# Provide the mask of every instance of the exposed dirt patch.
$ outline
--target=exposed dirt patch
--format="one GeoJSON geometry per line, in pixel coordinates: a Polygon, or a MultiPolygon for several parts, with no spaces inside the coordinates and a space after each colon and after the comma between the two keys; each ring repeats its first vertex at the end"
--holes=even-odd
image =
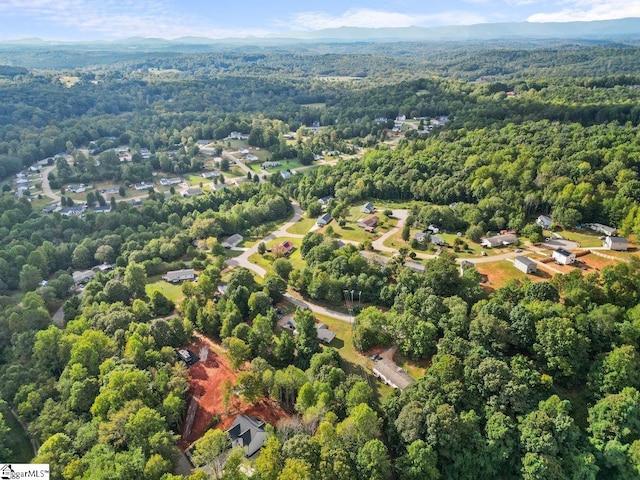
{"type": "Polygon", "coordinates": [[[190,434],[182,436],[179,446],[183,451],[203,435],[210,428],[213,419],[217,414],[221,418],[215,428],[228,429],[237,415],[242,414],[260,418],[268,423],[275,425],[280,419],[291,416],[275,402],[270,399],[265,399],[253,405],[247,404],[237,396],[233,395],[226,413],[223,406],[224,389],[223,384],[227,380],[234,384],[238,372],[231,367],[225,351],[220,344],[200,334],[196,334],[198,341],[186,347],[198,355],[202,359],[188,369],[191,377],[190,384],[188,402],[195,398],[197,402],[197,407],[190,434]]]}

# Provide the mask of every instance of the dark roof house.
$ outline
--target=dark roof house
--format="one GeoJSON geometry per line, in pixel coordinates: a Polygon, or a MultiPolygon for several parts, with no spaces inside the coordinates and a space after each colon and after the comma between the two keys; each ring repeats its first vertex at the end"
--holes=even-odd
{"type": "Polygon", "coordinates": [[[266,433],[264,429],[265,423],[261,420],[249,417],[245,415],[238,415],[231,427],[227,431],[231,439],[232,447],[240,446],[244,451],[246,457],[251,457],[261,448],[266,439],[266,433]]]}

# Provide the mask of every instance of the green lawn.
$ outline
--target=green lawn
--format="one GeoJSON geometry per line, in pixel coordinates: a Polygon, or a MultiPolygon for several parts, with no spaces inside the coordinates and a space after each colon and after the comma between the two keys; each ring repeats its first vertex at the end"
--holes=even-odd
{"type": "MultiPolygon", "coordinates": [[[[363,242],[368,239],[374,240],[397,225],[397,220],[383,215],[380,211],[375,214],[379,217],[379,222],[375,229],[375,233],[368,233],[362,228],[357,225],[357,221],[365,218],[369,216],[368,214],[363,214],[360,210],[363,205],[359,205],[350,207],[345,226],[341,227],[335,220],[329,224],[334,231],[335,237],[358,242],[363,242]]],[[[328,227],[324,227],[324,231],[328,227]]]]}
{"type": "Polygon", "coordinates": [[[315,314],[316,318],[327,325],[330,329],[336,333],[336,338],[331,342],[330,346],[336,348],[340,354],[343,360],[343,370],[348,374],[354,374],[362,376],[368,379],[371,386],[373,387],[379,401],[382,403],[383,399],[392,391],[392,388],[377,380],[372,374],[372,361],[366,356],[362,355],[356,351],[353,342],[352,325],[345,322],[319,314],[315,314]]]}
{"type": "MultiPolygon", "coordinates": [[[[562,236],[565,239],[579,243],[581,248],[596,247],[602,246],[603,241],[599,239],[600,234],[589,229],[579,229],[581,230],[570,231],[566,230],[555,232],[562,236]]],[[[552,232],[546,231],[544,233],[546,237],[550,237],[552,232]]]]}
{"type": "Polygon", "coordinates": [[[154,291],[160,291],[163,295],[171,300],[177,304],[181,300],[183,296],[181,284],[173,284],[162,280],[160,276],[155,276],[150,278],[146,286],[146,291],[147,295],[151,296],[154,291]]]}
{"type": "MultiPolygon", "coordinates": [[[[285,160],[279,160],[280,164],[279,166],[263,170],[261,166],[263,162],[255,162],[247,164],[254,172],[262,174],[267,173],[274,173],[290,169],[294,169],[302,166],[299,161],[291,159],[285,160]]],[[[260,157],[259,153],[264,153],[261,151],[257,152],[253,152],[256,156],[260,157]]],[[[266,157],[264,160],[261,158],[262,161],[266,160],[266,157]]]]}
{"type": "MultiPolygon", "coordinates": [[[[296,248],[288,258],[294,268],[300,268],[304,265],[304,261],[301,257],[299,248],[302,241],[301,239],[287,238],[277,238],[266,243],[267,249],[271,249],[288,239],[296,248]]],[[[256,253],[249,257],[249,261],[262,267],[268,272],[271,272],[272,267],[271,266],[276,257],[271,253],[268,252],[263,255],[256,253]]]]}
{"type": "Polygon", "coordinates": [[[289,233],[296,234],[301,234],[303,235],[309,232],[309,230],[315,225],[317,218],[311,218],[303,217],[296,223],[287,230],[289,233]]]}
{"type": "Polygon", "coordinates": [[[10,447],[13,453],[11,457],[2,459],[2,462],[21,463],[29,463],[32,459],[34,457],[31,442],[19,423],[11,413],[3,410],[2,413],[6,424],[10,429],[10,433],[11,443],[10,447]]]}

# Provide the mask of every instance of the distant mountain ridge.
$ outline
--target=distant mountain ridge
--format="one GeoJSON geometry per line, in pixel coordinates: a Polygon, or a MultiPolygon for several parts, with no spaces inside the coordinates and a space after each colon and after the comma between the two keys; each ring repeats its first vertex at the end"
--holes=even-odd
{"type": "Polygon", "coordinates": [[[527,22],[489,23],[469,25],[427,27],[372,28],[344,27],[311,31],[295,31],[284,33],[274,33],[264,37],[232,37],[219,39],[189,36],[172,39],[137,37],[108,41],[92,41],[76,42],[52,41],[33,38],[0,42],[0,44],[12,44],[28,46],[47,46],[92,44],[105,46],[110,45],[128,45],[134,47],[165,47],[171,45],[203,45],[224,43],[257,44],[291,43],[298,41],[330,42],[421,41],[450,41],[516,39],[614,39],[625,37],[640,40],[640,18],[626,18],[617,20],[535,23],[527,22]]]}

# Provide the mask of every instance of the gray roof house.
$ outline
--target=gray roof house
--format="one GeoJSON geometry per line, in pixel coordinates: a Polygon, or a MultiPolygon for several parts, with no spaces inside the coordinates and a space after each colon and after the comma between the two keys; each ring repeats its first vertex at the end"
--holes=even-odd
{"type": "Polygon", "coordinates": [[[515,243],[518,237],[514,234],[506,233],[508,234],[503,234],[485,238],[481,242],[482,247],[491,248],[507,245],[515,243]]]}
{"type": "Polygon", "coordinates": [[[326,213],[317,218],[317,222],[316,222],[318,226],[324,226],[331,222],[332,218],[332,216],[328,213],[326,213]]]}
{"type": "Polygon", "coordinates": [[[616,228],[598,223],[591,223],[585,225],[595,231],[603,234],[609,236],[613,236],[617,234],[617,230],[616,228]]]}
{"type": "Polygon", "coordinates": [[[534,273],[537,271],[537,265],[535,261],[527,257],[519,256],[514,259],[514,266],[519,270],[527,274],[534,273]]]}
{"type": "Polygon", "coordinates": [[[86,284],[88,282],[93,279],[96,274],[93,270],[86,270],[84,271],[74,271],[72,274],[73,279],[75,284],[78,285],[86,284]]]}
{"type": "Polygon", "coordinates": [[[628,248],[628,242],[627,238],[623,237],[607,236],[604,241],[602,245],[610,250],[619,251],[626,251],[628,248]]]}
{"type": "Polygon", "coordinates": [[[379,378],[391,387],[403,390],[415,381],[412,377],[409,376],[407,372],[402,369],[392,361],[383,358],[375,363],[372,370],[374,375],[379,378]]]}
{"type": "Polygon", "coordinates": [[[336,334],[331,330],[329,328],[326,324],[321,323],[316,326],[317,334],[319,342],[320,342],[326,345],[330,344],[333,339],[335,338],[336,334]]]}
{"type": "Polygon", "coordinates": [[[239,234],[234,234],[223,241],[222,244],[223,247],[229,249],[237,247],[243,240],[243,236],[239,234]]]}
{"type": "Polygon", "coordinates": [[[169,271],[161,278],[166,281],[172,283],[176,283],[187,280],[195,280],[195,273],[194,269],[181,269],[183,270],[169,271]]]}
{"type": "Polygon", "coordinates": [[[364,213],[369,214],[374,213],[376,209],[373,203],[369,202],[365,203],[361,209],[361,212],[364,213]]]}
{"type": "Polygon", "coordinates": [[[545,215],[541,215],[537,218],[536,223],[544,229],[548,229],[553,223],[553,221],[551,217],[545,215]]]}
{"type": "Polygon", "coordinates": [[[244,451],[246,457],[251,457],[262,447],[266,439],[266,433],[264,429],[265,423],[261,420],[249,417],[245,415],[238,415],[231,426],[227,431],[231,439],[232,447],[240,446],[244,451]]]}

